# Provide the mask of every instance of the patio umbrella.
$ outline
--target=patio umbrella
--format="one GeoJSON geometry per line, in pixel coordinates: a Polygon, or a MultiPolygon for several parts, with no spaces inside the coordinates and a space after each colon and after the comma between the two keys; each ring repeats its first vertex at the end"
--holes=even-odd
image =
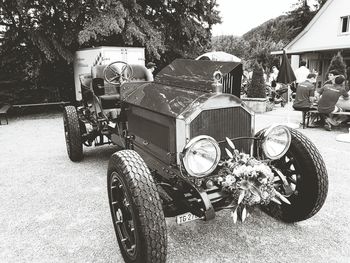
{"type": "MultiPolygon", "coordinates": [[[[285,50],[283,50],[283,54],[282,61],[279,71],[276,81],[279,83],[287,84],[287,85],[291,83],[296,80],[296,78],[293,70],[291,66],[285,50]]],[[[286,125],[290,127],[291,128],[296,128],[300,125],[293,124],[295,123],[290,123],[289,112],[287,114],[287,121],[286,125]]]]}
{"type": "Polygon", "coordinates": [[[201,55],[194,60],[204,60],[221,61],[237,62],[241,62],[241,59],[234,55],[221,51],[214,51],[212,52],[208,52],[201,55]]]}
{"type": "Polygon", "coordinates": [[[280,83],[289,84],[296,80],[296,78],[293,70],[291,66],[285,50],[283,50],[283,54],[282,61],[277,78],[277,82],[280,83]]]}

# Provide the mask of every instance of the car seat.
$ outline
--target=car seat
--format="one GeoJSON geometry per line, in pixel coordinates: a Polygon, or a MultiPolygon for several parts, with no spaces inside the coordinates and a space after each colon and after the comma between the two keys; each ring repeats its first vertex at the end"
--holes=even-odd
{"type": "Polygon", "coordinates": [[[92,67],[91,71],[92,79],[92,86],[94,93],[98,98],[100,101],[102,109],[110,109],[117,108],[119,103],[120,95],[118,91],[119,87],[115,85],[109,83],[104,80],[104,70],[106,67],[106,65],[98,65],[93,67],[92,67]]]}
{"type": "Polygon", "coordinates": [[[130,80],[131,82],[146,81],[153,81],[153,76],[152,74],[145,66],[141,65],[131,64],[133,65],[130,65],[132,69],[133,74],[130,80]]]}
{"type": "Polygon", "coordinates": [[[93,93],[91,89],[91,85],[92,81],[91,74],[80,74],[79,77],[81,89],[83,102],[87,105],[88,102],[92,100],[93,93]]]}

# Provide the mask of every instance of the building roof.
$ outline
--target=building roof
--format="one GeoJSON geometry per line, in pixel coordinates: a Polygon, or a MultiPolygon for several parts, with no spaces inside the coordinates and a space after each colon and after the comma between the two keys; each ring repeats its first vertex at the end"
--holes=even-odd
{"type": "MultiPolygon", "coordinates": [[[[290,54],[294,54],[317,51],[344,49],[350,49],[350,32],[340,34],[340,27],[341,17],[350,15],[350,0],[328,0],[312,19],[302,32],[297,35],[285,48],[286,53],[290,54]]],[[[282,51],[276,51],[271,54],[282,54],[282,51]]]]}

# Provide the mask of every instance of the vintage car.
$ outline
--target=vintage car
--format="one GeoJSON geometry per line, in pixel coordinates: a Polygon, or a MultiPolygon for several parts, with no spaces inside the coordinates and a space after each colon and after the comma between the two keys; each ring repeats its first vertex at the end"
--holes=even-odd
{"type": "Polygon", "coordinates": [[[194,220],[212,220],[216,211],[229,209],[234,223],[238,220],[244,221],[253,207],[260,207],[269,214],[286,222],[296,222],[312,217],[320,210],[326,198],[328,187],[327,171],[321,155],[312,142],[298,131],[282,125],[271,126],[255,133],[254,128],[255,114],[239,99],[242,64],[233,62],[201,61],[177,59],[160,71],[154,81],[149,81],[149,74],[143,66],[129,65],[121,61],[93,68],[92,79],[85,82],[82,78],[83,100],[80,106],[66,106],[64,113],[64,123],[68,155],[73,162],[83,159],[83,145],[89,146],[110,143],[119,145],[121,149],[112,155],[109,162],[107,176],[107,188],[111,214],[118,243],[125,262],[166,262],[167,236],[165,217],[175,217],[179,224],[194,220]]]}

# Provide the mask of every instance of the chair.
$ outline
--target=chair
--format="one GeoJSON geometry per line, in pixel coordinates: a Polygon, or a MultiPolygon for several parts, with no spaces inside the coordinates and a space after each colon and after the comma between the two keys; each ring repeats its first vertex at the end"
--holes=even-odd
{"type": "Polygon", "coordinates": [[[9,110],[12,106],[8,104],[3,105],[0,109],[0,125],[2,125],[1,121],[1,117],[4,117],[6,121],[7,125],[8,123],[8,117],[7,115],[9,110]]]}
{"type": "Polygon", "coordinates": [[[92,79],[92,87],[95,95],[99,98],[102,109],[112,109],[118,107],[120,96],[117,86],[106,82],[104,79],[104,70],[106,66],[107,65],[98,65],[93,67],[92,67],[91,71],[92,79]]]}
{"type": "Polygon", "coordinates": [[[153,77],[152,73],[145,67],[146,66],[133,64],[131,65],[130,65],[132,69],[133,73],[132,77],[130,80],[131,82],[140,81],[153,81],[153,77]]]}
{"type": "Polygon", "coordinates": [[[91,74],[80,74],[79,77],[82,94],[83,102],[86,104],[90,101],[92,100],[93,93],[91,89],[91,85],[92,81],[91,74]]]}
{"type": "Polygon", "coordinates": [[[314,114],[315,116],[315,118],[322,118],[321,114],[316,110],[314,109],[309,109],[311,110],[306,110],[302,111],[302,125],[304,130],[306,128],[304,127],[309,127],[310,119],[314,114]]]}

